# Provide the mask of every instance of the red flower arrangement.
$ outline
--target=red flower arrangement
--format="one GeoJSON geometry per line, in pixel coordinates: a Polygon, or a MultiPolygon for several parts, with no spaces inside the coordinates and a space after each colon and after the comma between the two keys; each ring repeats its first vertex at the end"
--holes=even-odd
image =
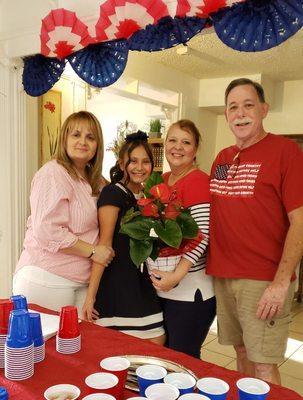
{"type": "Polygon", "coordinates": [[[164,183],[162,177],[157,173],[152,173],[145,185],[144,196],[137,201],[139,211],[133,208],[128,211],[122,220],[120,232],[130,236],[130,256],[135,265],[139,266],[143,262],[149,257],[154,260],[159,256],[165,257],[173,255],[179,255],[189,251],[196,247],[202,241],[203,236],[196,222],[190,214],[190,211],[182,206],[180,200],[174,197],[169,186],[164,183]]]}

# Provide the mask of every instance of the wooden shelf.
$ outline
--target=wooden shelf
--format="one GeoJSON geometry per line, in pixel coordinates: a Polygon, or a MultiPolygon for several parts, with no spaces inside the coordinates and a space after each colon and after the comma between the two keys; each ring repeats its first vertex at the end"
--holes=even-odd
{"type": "Polygon", "coordinates": [[[161,172],[162,174],[163,168],[161,167],[154,167],[153,171],[156,172],[161,172]]]}
{"type": "Polygon", "coordinates": [[[152,150],[154,161],[154,171],[157,172],[162,172],[163,170],[163,166],[164,146],[164,140],[161,138],[151,138],[147,140],[150,145],[152,150]]]}
{"type": "Polygon", "coordinates": [[[149,138],[148,141],[149,144],[159,144],[163,145],[163,138],[149,138]]]}

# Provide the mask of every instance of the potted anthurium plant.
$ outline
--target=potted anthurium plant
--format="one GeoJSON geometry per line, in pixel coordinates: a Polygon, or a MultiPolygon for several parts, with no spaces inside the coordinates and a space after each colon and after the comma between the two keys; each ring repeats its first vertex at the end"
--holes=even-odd
{"type": "Polygon", "coordinates": [[[197,246],[197,240],[202,240],[202,234],[199,230],[196,222],[190,214],[189,210],[184,208],[178,199],[172,199],[169,186],[165,184],[160,174],[153,172],[147,181],[144,188],[144,196],[137,201],[138,207],[138,211],[133,208],[127,212],[122,220],[120,232],[130,236],[130,256],[135,265],[140,266],[149,256],[153,261],[159,256],[179,255],[197,246]]]}

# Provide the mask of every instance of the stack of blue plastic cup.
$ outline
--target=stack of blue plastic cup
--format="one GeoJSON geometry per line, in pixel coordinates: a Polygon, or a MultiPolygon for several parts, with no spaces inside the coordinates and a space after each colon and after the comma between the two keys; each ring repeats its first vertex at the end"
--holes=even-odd
{"type": "Polygon", "coordinates": [[[45,357],[45,344],[42,332],[41,319],[40,314],[38,313],[31,312],[29,313],[30,321],[31,331],[34,344],[34,363],[37,363],[43,361],[45,357]]]}
{"type": "Polygon", "coordinates": [[[22,380],[30,378],[34,373],[34,347],[30,325],[30,319],[28,311],[22,309],[20,310],[15,310],[11,311],[9,321],[8,333],[5,346],[5,378],[12,380],[22,380]]]}
{"type": "Polygon", "coordinates": [[[14,304],[14,308],[15,310],[19,309],[23,309],[27,311],[28,311],[28,306],[26,297],[22,295],[13,295],[15,296],[11,296],[11,300],[12,300],[14,304]]]}
{"type": "Polygon", "coordinates": [[[8,400],[9,398],[8,393],[6,389],[7,388],[1,387],[0,388],[0,400],[8,400]]]}

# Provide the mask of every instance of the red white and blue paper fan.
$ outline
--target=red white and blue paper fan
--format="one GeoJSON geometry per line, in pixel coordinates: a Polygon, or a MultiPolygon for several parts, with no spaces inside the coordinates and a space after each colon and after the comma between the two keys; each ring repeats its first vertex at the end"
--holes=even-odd
{"type": "Polygon", "coordinates": [[[95,26],[88,26],[79,19],[74,12],[60,8],[52,11],[43,19],[41,30],[41,53],[48,57],[39,56],[27,57],[24,61],[23,83],[26,92],[34,96],[44,93],[58,80],[64,68],[65,61],[59,60],[67,58],[78,75],[91,85],[101,87],[110,85],[118,79],[126,66],[129,50],[156,51],[184,43],[207,26],[213,24],[218,37],[231,48],[241,51],[262,51],[278,45],[295,33],[303,26],[303,0],[107,0],[100,0],[100,13],[95,26]],[[95,31],[95,36],[89,33],[95,31]]]}
{"type": "Polygon", "coordinates": [[[52,58],[46,57],[38,53],[37,55],[24,58],[23,81],[23,85],[26,92],[27,93],[32,96],[39,96],[50,90],[55,83],[59,80],[65,67],[65,61],[52,58]]]}
{"type": "Polygon", "coordinates": [[[168,3],[176,3],[175,15],[179,17],[185,17],[183,16],[192,17],[197,17],[204,18],[208,17],[211,13],[216,12],[220,9],[230,7],[234,4],[241,2],[246,0],[208,0],[210,1],[204,0],[180,0],[173,2],[168,3]]]}
{"type": "Polygon", "coordinates": [[[100,16],[96,25],[96,40],[99,41],[121,39],[127,39],[135,32],[146,27],[148,24],[154,24],[163,17],[168,15],[168,10],[165,1],[159,0],[106,0],[100,7],[100,16]]]}
{"type": "Polygon", "coordinates": [[[248,52],[263,51],[279,45],[293,35],[303,27],[303,0],[247,0],[245,3],[236,5],[231,8],[221,10],[213,15],[212,18],[215,30],[219,38],[228,46],[236,50],[248,52]]]}
{"type": "Polygon", "coordinates": [[[56,57],[60,59],[67,57],[68,55],[85,47],[90,43],[94,43],[94,39],[89,34],[87,25],[78,19],[75,13],[62,8],[51,11],[42,21],[41,34],[40,33],[41,43],[41,54],[51,57],[56,57]]]}
{"type": "Polygon", "coordinates": [[[180,44],[184,44],[203,29],[206,23],[206,19],[192,17],[178,18],[164,17],[155,25],[149,25],[145,28],[133,34],[129,40],[130,44],[130,50],[145,51],[157,51],[173,47],[180,44]]]}
{"type": "Polygon", "coordinates": [[[111,85],[120,77],[124,70],[127,62],[129,46],[127,40],[117,40],[115,41],[105,42],[92,45],[73,54],[68,57],[68,60],[74,70],[84,81],[93,86],[98,87],[105,87],[111,85]]]}

